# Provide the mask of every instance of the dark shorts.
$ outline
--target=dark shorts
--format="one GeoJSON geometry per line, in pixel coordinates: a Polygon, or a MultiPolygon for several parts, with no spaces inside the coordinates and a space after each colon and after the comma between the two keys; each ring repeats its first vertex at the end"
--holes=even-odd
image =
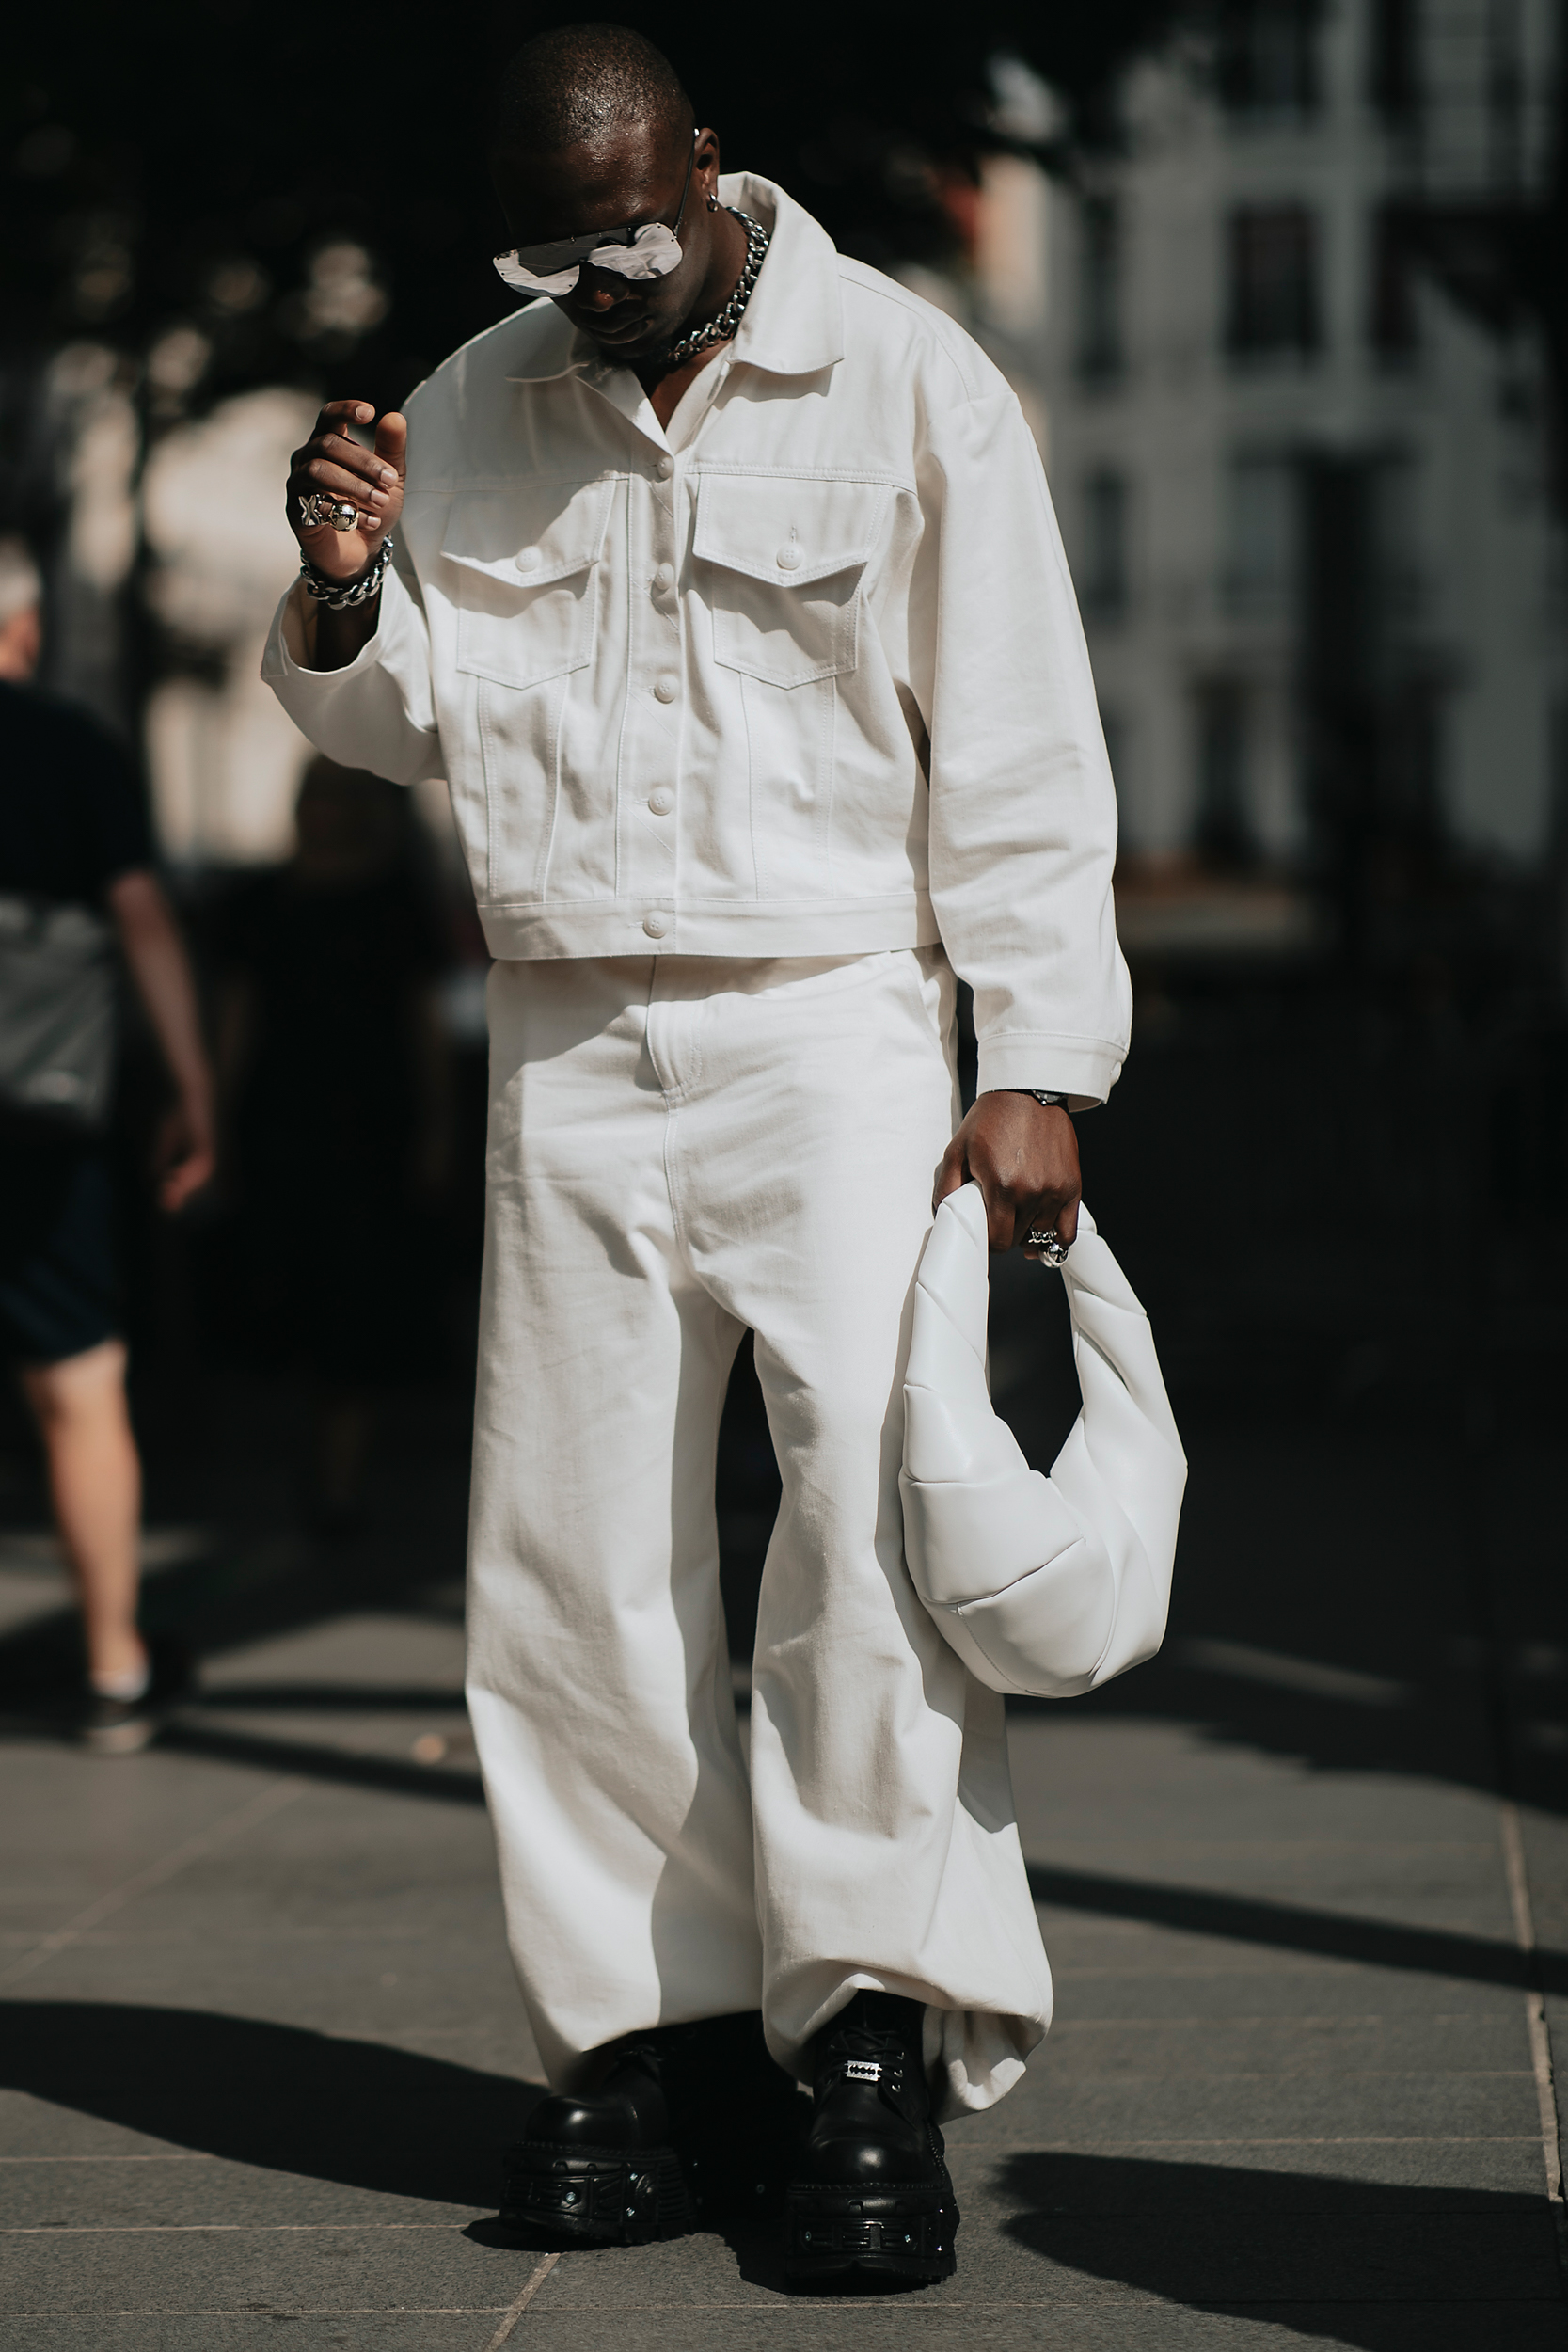
{"type": "Polygon", "coordinates": [[[72,1142],[17,1140],[9,1133],[0,1138],[0,1355],[28,1364],[50,1364],[69,1359],[120,1334],[123,1328],[115,1230],[114,1189],[104,1152],[96,1145],[72,1142]]]}

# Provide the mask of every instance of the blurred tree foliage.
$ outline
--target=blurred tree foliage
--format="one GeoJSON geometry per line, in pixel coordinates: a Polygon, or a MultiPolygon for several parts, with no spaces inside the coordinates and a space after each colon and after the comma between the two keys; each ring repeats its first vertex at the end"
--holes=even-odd
{"type": "MultiPolygon", "coordinates": [[[[152,422],[258,381],[303,381],[393,402],[444,355],[510,307],[488,259],[505,240],[483,167],[487,92],[499,63],[535,30],[603,12],[519,6],[461,10],[402,0],[343,17],[246,0],[77,0],[75,7],[28,9],[8,34],[3,127],[8,227],[2,251],[5,356],[14,368],[45,348],[89,337],[147,361],[152,422]]],[[[955,244],[961,192],[987,148],[1024,145],[1060,168],[1079,147],[1110,135],[1108,93],[1120,66],[1170,30],[1177,0],[1037,0],[1037,6],[834,8],[816,0],[755,12],[699,4],[620,11],[670,53],[731,163],[773,175],[822,219],[844,248],[876,264],[940,257],[955,244]],[[1010,52],[1056,93],[1054,120],[997,119],[992,60],[1010,52]]]]}

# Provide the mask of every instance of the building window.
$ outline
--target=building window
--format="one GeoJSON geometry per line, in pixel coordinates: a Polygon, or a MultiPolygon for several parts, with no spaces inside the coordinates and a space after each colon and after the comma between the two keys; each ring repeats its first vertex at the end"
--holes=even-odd
{"type": "Polygon", "coordinates": [[[1081,373],[1090,379],[1104,379],[1119,373],[1123,364],[1121,320],[1122,238],[1119,213],[1114,198],[1093,195],[1084,198],[1080,210],[1078,360],[1081,373]]]}
{"type": "Polygon", "coordinates": [[[1083,507],[1083,557],[1079,584],[1081,603],[1085,615],[1101,619],[1117,618],[1125,612],[1129,598],[1128,533],[1128,494],[1125,477],[1112,469],[1101,469],[1090,474],[1085,485],[1083,507]]]}
{"type": "Polygon", "coordinates": [[[1394,204],[1384,204],[1371,215],[1369,227],[1368,283],[1368,339],[1376,356],[1386,365],[1396,367],[1408,364],[1417,355],[1419,340],[1410,217],[1394,204]]]}
{"type": "Polygon", "coordinates": [[[1243,614],[1278,614],[1288,610],[1294,594],[1300,557],[1298,468],[1290,456],[1276,453],[1243,452],[1233,458],[1227,469],[1222,533],[1222,596],[1229,609],[1243,614]]]}
{"type": "Polygon", "coordinates": [[[1368,38],[1368,93],[1373,106],[1390,127],[1404,127],[1413,123],[1419,107],[1419,40],[1418,0],[1374,0],[1370,12],[1368,38]]]}
{"type": "Polygon", "coordinates": [[[1317,68],[1319,10],[1315,0],[1220,0],[1217,29],[1217,80],[1222,102],[1232,113],[1304,117],[1316,109],[1319,94],[1317,68]]]}
{"type": "Polygon", "coordinates": [[[1229,281],[1227,343],[1232,354],[1243,357],[1312,353],[1320,343],[1316,224],[1307,208],[1296,202],[1238,209],[1229,221],[1229,281]]]}
{"type": "Polygon", "coordinates": [[[1234,868],[1249,862],[1252,848],[1247,783],[1247,707],[1245,689],[1235,681],[1216,681],[1200,688],[1197,699],[1196,844],[1202,856],[1212,866],[1234,868]]]}

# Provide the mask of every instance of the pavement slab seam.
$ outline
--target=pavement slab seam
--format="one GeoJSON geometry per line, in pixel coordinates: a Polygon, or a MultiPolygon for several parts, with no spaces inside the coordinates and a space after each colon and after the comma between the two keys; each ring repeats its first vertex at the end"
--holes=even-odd
{"type": "MultiPolygon", "coordinates": [[[[434,2305],[200,2307],[170,2314],[152,2306],[132,2306],[93,2314],[95,2319],[209,2319],[291,2320],[313,2318],[499,2317],[505,2326],[514,2307],[481,2305],[434,2305]]],[[[623,2306],[609,2312],[599,2304],[560,2303],[551,2312],[535,2314],[535,2326],[543,2318],[590,2313],[606,2324],[667,2312],[708,2313],[733,2312],[759,2314],[780,2309],[786,2313],[806,2308],[846,2311],[868,2307],[817,2296],[805,2308],[793,2297],[780,2297],[777,2305],[759,2303],[646,2303],[623,2306]]],[[[1002,2300],[940,2305],[942,2312],[957,2310],[1035,2310],[1039,2304],[1002,2300]]],[[[82,2314],[66,2306],[54,2309],[19,2312],[10,2315],[19,2320],[75,2318],[82,2314]]],[[[510,2341],[514,2331],[509,2325],[505,2336],[498,2332],[484,2348],[510,2341]]]]}
{"type": "MultiPolygon", "coordinates": [[[[1198,2015],[1175,2017],[1070,2019],[1052,2024],[1053,2041],[1076,2033],[1134,2030],[1212,2029],[1215,2022],[1212,2017],[1198,2015]]],[[[1283,2024],[1293,2030],[1347,2029],[1361,2026],[1381,2026],[1391,2021],[1382,2012],[1347,2012],[1341,2015],[1298,2016],[1283,2020],[1266,2014],[1228,2016],[1223,2021],[1227,2030],[1257,2027],[1276,2028],[1283,2024]]],[[[1427,2026],[1465,2026],[1471,2022],[1469,2012],[1432,2012],[1423,2020],[1427,2026]]]]}
{"type": "Polygon", "coordinates": [[[485,2347],[485,2352],[499,2352],[508,2340],[547,2278],[562,2259],[561,2251],[555,2251],[542,2257],[485,2347]]]}
{"type": "MultiPolygon", "coordinates": [[[[974,2152],[985,2157],[1011,2149],[1024,2148],[1040,2153],[1075,2153],[1088,2148],[1102,2151],[1130,2148],[1232,2147],[1407,2146],[1428,2148],[1461,2146],[1535,2145],[1536,2134],[1503,2135],[1332,2135],[1276,2137],[1227,2137],[1101,2138],[1076,2135],[1071,2139],[1043,2140],[1035,2136],[989,2137],[983,2150],[974,2152]]],[[[950,2158],[967,2153],[962,2142],[949,2149],[950,2158]]]]}
{"type": "MultiPolygon", "coordinates": [[[[73,2224],[0,2225],[0,2236],[40,2236],[188,2234],[213,2235],[226,2233],[261,2236],[291,2233],[414,2233],[461,2234],[470,2222],[416,2223],[339,2221],[319,2223],[202,2222],[174,2224],[73,2224]]],[[[475,2218],[488,2209],[474,2208],[475,2218]]]]}
{"type": "Polygon", "coordinates": [[[1530,1978],[1526,1994],[1527,2025],[1540,2118],[1547,2201],[1552,2214],[1560,2279],[1568,2295],[1568,2211],[1565,2207],[1560,2122],[1557,2105],[1550,2030],[1540,1970],[1540,1948],[1536,1941],[1531,1898],[1518,1808],[1513,1802],[1504,1802],[1499,1812],[1500,1834],[1515,1933],[1530,1978]]]}
{"type": "MultiPolygon", "coordinates": [[[[1128,2072],[1104,2074],[1083,2074],[1075,2078],[1080,2085],[1111,2084],[1124,2090],[1155,2083],[1165,2084],[1190,2079],[1209,2084],[1277,2083],[1283,2078],[1277,2071],[1194,2069],[1186,2073],[1175,2065],[1153,2074],[1142,2075],[1128,2072]]],[[[1345,2069],[1333,2077],[1339,2084],[1378,2081],[1396,2082],[1428,2081],[1435,2078],[1448,2082],[1507,2080],[1539,2082],[1533,2068],[1484,2069],[1433,2068],[1420,2069],[1345,2069]]]]}
{"type": "MultiPolygon", "coordinates": [[[[259,2319],[367,2316],[375,2318],[411,2316],[488,2317],[504,2312],[506,2306],[485,2305],[266,2306],[204,2307],[170,2313],[152,2306],[130,2307],[91,2314],[95,2318],[130,2318],[187,2319],[228,2318],[259,2319]]],[[[83,2315],[70,2306],[42,2310],[19,2312],[10,2315],[18,2319],[73,2318],[83,2315]]]]}

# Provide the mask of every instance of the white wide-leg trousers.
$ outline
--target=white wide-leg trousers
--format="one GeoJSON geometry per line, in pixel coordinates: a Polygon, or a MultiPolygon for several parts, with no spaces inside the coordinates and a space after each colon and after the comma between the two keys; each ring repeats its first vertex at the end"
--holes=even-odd
{"type": "Polygon", "coordinates": [[[953,1130],[952,975],[938,949],[816,961],[653,958],[497,963],[492,973],[488,1199],[470,1534],[468,1702],[498,1840],[510,1943],[538,2050],[552,2085],[570,2086],[582,2055],[624,2032],[761,2007],[774,2057],[797,2070],[807,2039],[862,1985],[926,2001],[927,2057],[945,2078],[944,2108],[988,2106],[1009,2088],[1050,2019],[1051,1989],[1014,1821],[1001,1700],[969,1677],[916,1600],[903,1560],[899,1489],[903,1362],[934,1167],[953,1130]],[[755,1653],[749,1774],[737,1734],[718,1575],[715,1446],[729,1369],[749,1326],[782,1477],[782,1501],[764,1571],[755,1653]]]}

